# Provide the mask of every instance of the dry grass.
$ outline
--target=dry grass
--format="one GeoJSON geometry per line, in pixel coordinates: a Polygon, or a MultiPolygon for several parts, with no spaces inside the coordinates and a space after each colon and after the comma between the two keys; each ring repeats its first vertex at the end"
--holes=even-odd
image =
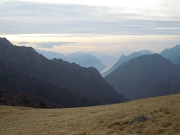
{"type": "Polygon", "coordinates": [[[139,100],[120,104],[102,106],[66,109],[38,109],[22,107],[0,106],[0,135],[31,135],[35,134],[40,135],[125,135],[129,134],[134,135],[156,135],[160,134],[167,135],[180,135],[180,94],[177,95],[169,96],[165,97],[151,98],[143,100],[139,100]],[[127,123],[132,117],[139,115],[144,115],[150,118],[145,122],[139,123],[135,123],[129,126],[127,123]]]}

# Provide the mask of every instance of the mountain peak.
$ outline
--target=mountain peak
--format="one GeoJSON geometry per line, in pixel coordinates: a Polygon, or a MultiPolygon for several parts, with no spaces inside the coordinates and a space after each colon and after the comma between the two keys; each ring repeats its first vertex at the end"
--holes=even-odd
{"type": "Polygon", "coordinates": [[[11,49],[15,46],[14,45],[10,43],[10,41],[5,38],[1,38],[0,36],[0,44],[1,42],[0,47],[0,51],[3,52],[1,51],[13,50],[11,49]]]}
{"type": "Polygon", "coordinates": [[[171,60],[174,64],[180,65],[180,45],[175,45],[177,46],[167,49],[169,48],[164,49],[160,54],[161,55],[167,59],[171,60]]]}
{"type": "Polygon", "coordinates": [[[92,54],[80,52],[75,52],[77,53],[73,53],[67,56],[66,60],[68,60],[70,62],[74,62],[84,67],[92,67],[92,66],[96,68],[96,70],[97,68],[99,72],[103,71],[106,67],[101,61],[100,63],[100,60],[92,54]]]}
{"type": "Polygon", "coordinates": [[[174,47],[176,48],[180,48],[180,45],[178,44],[174,47]]]}
{"type": "Polygon", "coordinates": [[[150,51],[146,49],[147,50],[142,50],[138,52],[142,54],[142,55],[147,54],[152,54],[154,53],[150,51]]]}
{"type": "Polygon", "coordinates": [[[107,81],[112,85],[113,85],[116,90],[123,95],[128,99],[135,99],[142,98],[142,95],[139,93],[143,93],[146,89],[159,80],[180,77],[180,70],[179,66],[175,65],[169,60],[165,59],[165,58],[158,54],[153,54],[151,55],[145,55],[134,58],[125,63],[120,66],[115,70],[105,77],[106,81],[107,81]]]}
{"type": "Polygon", "coordinates": [[[8,40],[4,37],[0,37],[1,44],[2,43],[10,44],[9,40],[8,40]]]}

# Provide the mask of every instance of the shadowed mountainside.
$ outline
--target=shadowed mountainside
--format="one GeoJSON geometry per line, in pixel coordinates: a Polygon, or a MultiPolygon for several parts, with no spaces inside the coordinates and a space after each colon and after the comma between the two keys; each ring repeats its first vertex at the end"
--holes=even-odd
{"type": "Polygon", "coordinates": [[[22,47],[12,45],[9,41],[4,38],[0,38],[0,87],[8,92],[12,92],[15,97],[17,93],[21,92],[24,94],[29,94],[33,96],[39,97],[45,101],[46,100],[63,107],[74,107],[81,106],[98,105],[116,103],[126,101],[124,97],[116,92],[111,85],[110,85],[103,79],[98,71],[94,68],[85,68],[78,65],[74,63],[71,64],[60,59],[49,60],[44,57],[36,52],[33,48],[20,46],[22,47]]]}
{"type": "Polygon", "coordinates": [[[119,59],[110,69],[103,73],[102,74],[103,77],[107,76],[109,74],[116,69],[125,62],[126,62],[133,58],[146,54],[152,54],[152,52],[148,50],[141,50],[143,51],[135,52],[127,56],[123,55],[119,58],[119,59]]]}
{"type": "MultiPolygon", "coordinates": [[[[162,95],[178,93],[180,92],[180,89],[177,89],[177,91],[171,91],[171,89],[168,89],[168,92],[164,92],[164,89],[160,89],[159,88],[160,92],[152,89],[154,86],[152,85],[157,85],[158,83],[156,82],[161,81],[166,79],[170,81],[174,81],[180,79],[180,68],[178,65],[174,65],[172,62],[157,54],[152,54],[154,55],[145,55],[134,58],[123,64],[111,73],[105,77],[106,81],[113,85],[116,90],[127,98],[131,100],[136,99],[153,96],[162,96],[162,95]]],[[[162,88],[166,86],[164,86],[159,87],[162,88]]]]}
{"type": "Polygon", "coordinates": [[[39,108],[62,108],[62,106],[53,102],[50,101],[46,99],[44,99],[40,97],[38,97],[32,94],[23,92],[21,91],[17,91],[15,92],[8,90],[0,88],[0,105],[9,105],[16,106],[14,105],[19,106],[25,106],[39,108]]]}
{"type": "Polygon", "coordinates": [[[165,95],[176,94],[180,93],[180,79],[176,79],[170,78],[172,79],[166,79],[160,80],[154,83],[144,91],[138,95],[141,95],[141,99],[142,97],[145,98],[158,96],[165,95]]]}

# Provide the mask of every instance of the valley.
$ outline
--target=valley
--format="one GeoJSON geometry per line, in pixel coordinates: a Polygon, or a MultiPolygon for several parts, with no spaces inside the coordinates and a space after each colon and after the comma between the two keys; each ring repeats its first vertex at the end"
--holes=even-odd
{"type": "Polygon", "coordinates": [[[130,0],[123,1],[111,0],[107,1],[57,0],[0,0],[0,135],[180,135],[180,14],[180,0],[153,0],[149,1],[137,0],[136,1],[130,0]]]}

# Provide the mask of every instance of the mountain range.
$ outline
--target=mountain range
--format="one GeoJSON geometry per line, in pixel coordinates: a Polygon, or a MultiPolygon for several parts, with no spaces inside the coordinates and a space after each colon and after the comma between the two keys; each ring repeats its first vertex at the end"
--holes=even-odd
{"type": "Polygon", "coordinates": [[[75,52],[77,53],[73,53],[67,56],[66,59],[68,62],[74,62],[82,66],[83,67],[92,67],[96,68],[99,72],[103,71],[106,67],[99,59],[92,54],[85,53],[81,52],[75,52]]]}
{"type": "Polygon", "coordinates": [[[55,52],[47,51],[40,50],[36,50],[36,51],[44,56],[49,59],[58,58],[58,59],[60,58],[64,60],[65,61],[69,61],[67,62],[73,63],[73,62],[80,65],[80,66],[85,67],[92,67],[96,68],[99,72],[102,72],[106,67],[99,59],[92,54],[80,52],[73,53],[68,55],[69,56],[64,56],[63,54],[55,52]]]}
{"type": "Polygon", "coordinates": [[[119,59],[110,69],[103,73],[102,74],[103,78],[104,77],[113,71],[125,62],[126,62],[133,58],[146,54],[150,54],[154,53],[148,50],[141,50],[143,51],[135,52],[127,56],[123,55],[119,58],[119,59]]]}
{"type": "Polygon", "coordinates": [[[153,96],[160,96],[168,94],[172,94],[179,93],[180,91],[179,83],[180,75],[180,66],[173,64],[170,60],[166,59],[160,55],[158,54],[154,54],[150,55],[145,55],[134,58],[124,63],[105,77],[106,81],[113,85],[116,90],[130,100],[138,99],[153,96]]]}
{"type": "Polygon", "coordinates": [[[97,58],[90,54],[78,52],[70,55],[66,57],[58,53],[50,52],[46,55],[50,54],[48,59],[42,55],[38,53],[31,47],[15,46],[9,42],[6,38],[0,38],[0,104],[19,105],[37,107],[46,107],[50,108],[57,107],[74,107],[85,106],[100,105],[124,102],[124,101],[152,97],[180,93],[180,65],[178,65],[179,57],[179,50],[180,46],[178,45],[172,48],[163,50],[160,54],[152,54],[152,52],[145,50],[133,53],[131,55],[127,56],[122,55],[115,65],[111,68],[111,72],[104,79],[97,69],[92,67],[85,67],[90,61],[94,62],[94,60],[99,61],[97,58]],[[68,58],[71,63],[60,59],[50,57],[52,54],[57,57],[68,58]],[[83,65],[84,67],[80,66],[80,62],[83,65]],[[72,62],[76,60],[76,63],[72,62]]]}
{"type": "Polygon", "coordinates": [[[50,60],[38,53],[31,47],[15,46],[8,41],[8,40],[4,38],[0,38],[0,86],[1,92],[0,96],[1,100],[6,101],[6,103],[16,105],[22,105],[40,107],[74,107],[83,106],[100,105],[107,104],[118,103],[126,101],[126,99],[115,91],[113,87],[104,80],[98,71],[98,70],[92,67],[88,68],[79,66],[79,65],[74,63],[70,63],[61,59],[56,59],[50,60]],[[37,102],[33,103],[32,102],[35,98],[37,102]],[[8,97],[9,94],[12,98],[8,97]]]}

